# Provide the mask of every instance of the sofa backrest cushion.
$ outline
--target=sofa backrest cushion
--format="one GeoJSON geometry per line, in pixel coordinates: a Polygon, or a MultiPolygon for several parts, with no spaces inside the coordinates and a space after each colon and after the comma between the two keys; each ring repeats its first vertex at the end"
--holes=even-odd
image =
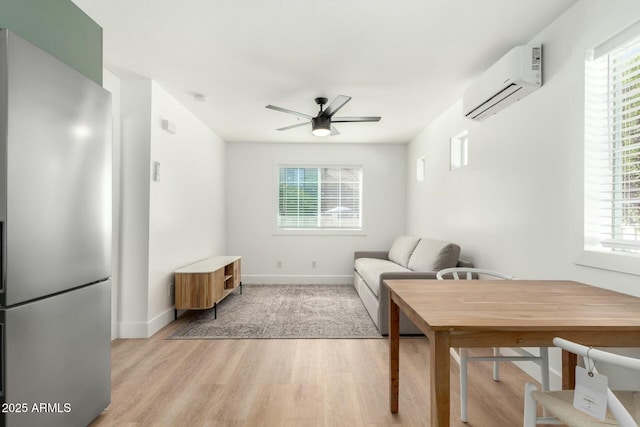
{"type": "Polygon", "coordinates": [[[455,267],[458,262],[460,251],[460,247],[454,243],[427,238],[421,238],[411,256],[408,264],[408,268],[414,271],[428,272],[437,271],[446,268],[455,267]]]}
{"type": "Polygon", "coordinates": [[[409,260],[413,252],[420,240],[419,238],[411,236],[398,236],[395,240],[391,246],[389,252],[388,259],[406,268],[410,268],[408,266],[409,260]]]}

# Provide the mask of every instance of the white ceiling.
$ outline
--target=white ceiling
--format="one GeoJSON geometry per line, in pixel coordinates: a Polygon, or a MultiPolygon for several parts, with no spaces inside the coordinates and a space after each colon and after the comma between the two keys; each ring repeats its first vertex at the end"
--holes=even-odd
{"type": "Polygon", "coordinates": [[[463,94],[464,88],[512,47],[527,42],[573,4],[574,0],[194,0],[72,0],[103,28],[105,67],[122,77],[139,76],[155,80],[196,114],[225,141],[268,142],[373,142],[406,143],[463,94]],[[311,135],[310,126],[285,131],[274,130],[298,122],[298,117],[264,108],[267,103],[315,116],[318,110],[313,98],[323,95],[331,100],[340,93],[354,97],[336,116],[381,115],[379,123],[342,123],[336,125],[342,135],[320,139],[311,135]],[[205,94],[207,102],[195,102],[194,93],[205,94]]]}

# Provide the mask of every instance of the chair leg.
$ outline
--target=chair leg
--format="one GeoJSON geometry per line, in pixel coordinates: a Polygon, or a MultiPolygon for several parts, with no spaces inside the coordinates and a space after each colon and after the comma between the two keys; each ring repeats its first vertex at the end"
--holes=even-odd
{"type": "Polygon", "coordinates": [[[467,422],[467,367],[468,363],[467,356],[467,349],[463,348],[459,348],[460,364],[460,403],[461,411],[460,418],[462,422],[467,422]]]}
{"type": "Polygon", "coordinates": [[[536,415],[537,405],[531,394],[532,392],[537,390],[537,387],[533,383],[528,383],[525,385],[524,404],[524,412],[523,427],[536,427],[536,420],[537,414],[536,415]]]}
{"type": "MultiPolygon", "coordinates": [[[[499,381],[499,362],[494,360],[493,365],[493,380],[495,381],[499,381]]],[[[493,354],[496,358],[500,356],[500,348],[495,347],[497,348],[493,348],[493,354]]]]}

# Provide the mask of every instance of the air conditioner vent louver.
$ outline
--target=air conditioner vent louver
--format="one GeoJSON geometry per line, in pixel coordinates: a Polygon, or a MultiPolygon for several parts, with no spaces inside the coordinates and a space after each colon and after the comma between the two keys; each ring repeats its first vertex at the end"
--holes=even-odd
{"type": "Polygon", "coordinates": [[[481,120],[501,110],[507,106],[521,99],[538,88],[542,85],[542,58],[540,45],[528,45],[517,47],[511,50],[490,68],[465,91],[463,98],[463,111],[466,117],[473,120],[481,120]]]}
{"type": "Polygon", "coordinates": [[[516,85],[512,83],[512,84],[502,90],[490,98],[482,104],[473,110],[466,114],[466,117],[475,120],[480,120],[488,115],[493,114],[492,110],[500,103],[504,101],[508,97],[512,96],[522,89],[522,87],[516,85]]]}

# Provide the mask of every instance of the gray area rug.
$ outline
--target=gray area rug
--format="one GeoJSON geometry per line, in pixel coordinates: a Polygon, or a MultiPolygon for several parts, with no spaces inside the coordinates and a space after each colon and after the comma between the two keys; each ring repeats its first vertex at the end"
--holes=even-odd
{"type": "Polygon", "coordinates": [[[237,289],[217,306],[217,320],[212,309],[204,311],[196,316],[188,323],[171,335],[168,339],[217,339],[244,338],[249,339],[272,338],[382,338],[359,298],[353,286],[345,285],[243,285],[243,294],[237,289]]]}

